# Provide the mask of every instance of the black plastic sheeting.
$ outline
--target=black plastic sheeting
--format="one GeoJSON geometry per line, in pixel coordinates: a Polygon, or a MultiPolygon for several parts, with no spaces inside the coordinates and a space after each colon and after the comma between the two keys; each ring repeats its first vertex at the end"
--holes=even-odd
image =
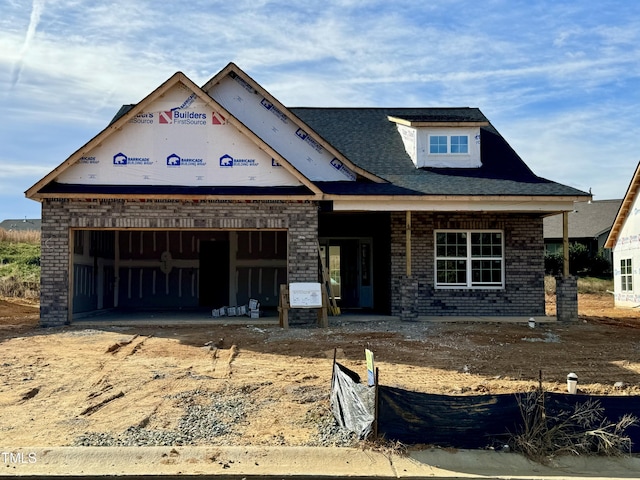
{"type": "MultiPolygon", "coordinates": [[[[378,435],[390,440],[399,441],[406,444],[430,444],[448,447],[473,449],[499,446],[505,444],[510,435],[518,433],[523,422],[518,402],[518,394],[467,396],[450,396],[419,393],[391,387],[378,386],[378,435]]],[[[628,396],[598,396],[545,393],[545,406],[548,416],[554,416],[563,411],[572,411],[577,403],[597,400],[603,409],[603,416],[613,423],[626,414],[631,414],[640,419],[640,397],[628,396]]],[[[640,427],[634,426],[626,430],[625,434],[629,436],[632,442],[632,453],[640,452],[640,427]]]]}
{"type": "Polygon", "coordinates": [[[331,395],[331,406],[334,417],[341,427],[355,433],[361,438],[365,438],[371,433],[374,419],[375,388],[360,383],[360,375],[334,361],[331,395]]]}

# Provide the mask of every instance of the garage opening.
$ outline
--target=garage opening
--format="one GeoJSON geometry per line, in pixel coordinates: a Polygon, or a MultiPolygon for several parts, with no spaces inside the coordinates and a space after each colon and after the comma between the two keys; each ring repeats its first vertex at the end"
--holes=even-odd
{"type": "Polygon", "coordinates": [[[277,311],[279,285],[287,282],[287,230],[232,231],[213,231],[85,230],[73,230],[71,282],[72,317],[114,309],[125,311],[158,310],[184,310],[201,311],[206,315],[214,308],[247,304],[251,298],[257,300],[266,314],[277,311]]]}

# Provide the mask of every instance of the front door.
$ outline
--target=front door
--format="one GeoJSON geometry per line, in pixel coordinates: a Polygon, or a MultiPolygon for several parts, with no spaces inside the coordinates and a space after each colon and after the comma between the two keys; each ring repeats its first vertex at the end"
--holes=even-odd
{"type": "Polygon", "coordinates": [[[337,301],[341,308],[373,308],[373,289],[371,259],[371,239],[332,238],[330,239],[321,239],[321,251],[330,279],[332,294],[337,301]]]}

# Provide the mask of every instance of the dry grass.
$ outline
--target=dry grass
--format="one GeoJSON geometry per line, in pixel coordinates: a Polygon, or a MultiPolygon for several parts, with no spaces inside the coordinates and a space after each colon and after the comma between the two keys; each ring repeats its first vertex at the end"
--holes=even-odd
{"type": "Polygon", "coordinates": [[[40,289],[39,280],[37,279],[26,281],[20,278],[13,276],[9,277],[0,277],[0,298],[23,299],[27,301],[35,301],[39,299],[40,295],[40,289]]]}
{"type": "MultiPolygon", "coordinates": [[[[594,277],[578,277],[578,293],[585,294],[605,294],[609,291],[612,291],[614,287],[613,283],[613,279],[602,279],[594,277]]],[[[556,278],[550,275],[546,275],[544,281],[545,293],[549,295],[555,295],[556,291],[556,278]]]]}
{"type": "Polygon", "coordinates": [[[608,420],[603,414],[604,410],[599,401],[590,399],[582,403],[577,403],[572,411],[561,411],[552,416],[545,406],[545,392],[540,389],[520,396],[518,400],[523,422],[520,432],[511,438],[510,446],[532,460],[545,463],[553,456],[562,455],[594,455],[615,456],[631,452],[631,440],[625,433],[628,428],[638,424],[638,419],[633,415],[625,414],[616,422],[608,420]]]}
{"type": "Polygon", "coordinates": [[[40,231],[34,230],[10,231],[0,228],[0,242],[17,243],[40,244],[41,236],[40,231]]]}
{"type": "Polygon", "coordinates": [[[371,435],[368,439],[360,441],[359,445],[362,450],[378,452],[389,458],[393,456],[402,457],[408,456],[409,452],[408,446],[397,440],[388,440],[382,437],[375,438],[371,435]]]}

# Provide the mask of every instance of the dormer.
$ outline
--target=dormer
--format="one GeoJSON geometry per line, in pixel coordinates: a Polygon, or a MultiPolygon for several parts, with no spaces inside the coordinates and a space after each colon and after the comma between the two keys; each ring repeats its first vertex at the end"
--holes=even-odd
{"type": "Polygon", "coordinates": [[[478,168],[482,165],[480,150],[480,128],[490,124],[486,119],[472,118],[468,113],[480,113],[475,109],[465,109],[466,115],[458,115],[459,109],[434,109],[434,115],[409,115],[389,116],[388,120],[396,124],[398,130],[408,154],[417,168],[429,167],[440,168],[478,168]]]}

